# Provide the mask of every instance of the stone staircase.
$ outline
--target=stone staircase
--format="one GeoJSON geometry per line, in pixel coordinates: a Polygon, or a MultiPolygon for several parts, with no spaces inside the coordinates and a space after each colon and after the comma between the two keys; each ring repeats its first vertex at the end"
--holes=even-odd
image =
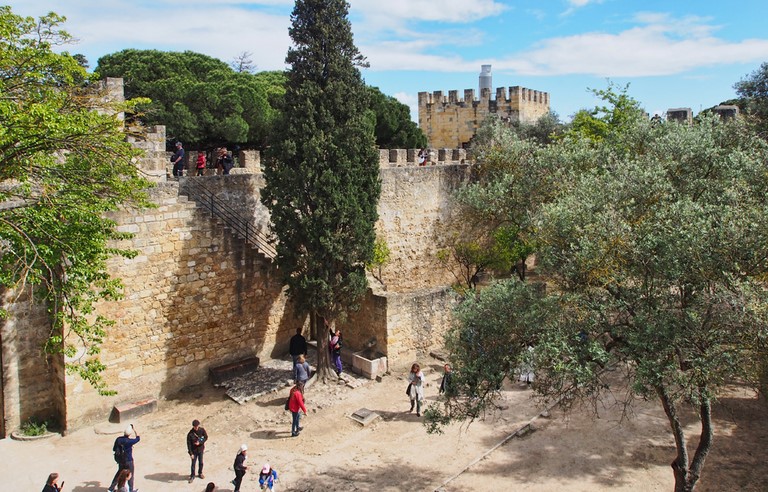
{"type": "Polygon", "coordinates": [[[198,209],[203,210],[209,214],[225,227],[234,236],[244,241],[259,252],[270,263],[277,255],[276,250],[269,238],[259,230],[253,219],[240,214],[226,202],[217,197],[216,193],[206,187],[200,179],[181,178],[185,180],[183,190],[177,182],[173,182],[176,186],[179,201],[190,199],[198,209]]]}

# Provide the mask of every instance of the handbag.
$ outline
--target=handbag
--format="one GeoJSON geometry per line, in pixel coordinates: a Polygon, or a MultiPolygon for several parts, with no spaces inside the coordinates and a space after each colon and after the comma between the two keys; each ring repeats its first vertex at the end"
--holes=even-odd
{"type": "Polygon", "coordinates": [[[286,401],[284,407],[285,410],[289,410],[289,408],[290,396],[286,401]]]}
{"type": "Polygon", "coordinates": [[[411,387],[412,389],[412,383],[409,383],[406,390],[406,395],[410,397],[411,387]]]}

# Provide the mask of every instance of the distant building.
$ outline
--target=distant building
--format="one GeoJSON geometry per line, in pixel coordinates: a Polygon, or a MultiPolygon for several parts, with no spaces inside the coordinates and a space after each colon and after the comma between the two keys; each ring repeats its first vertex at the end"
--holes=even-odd
{"type": "Polygon", "coordinates": [[[549,93],[516,86],[510,87],[507,96],[507,87],[496,88],[495,99],[491,99],[492,76],[491,65],[483,65],[479,78],[480,99],[475,99],[475,89],[465,89],[463,99],[459,99],[457,90],[450,90],[446,99],[442,91],[418,93],[419,125],[427,137],[430,148],[464,148],[468,147],[478,128],[489,115],[496,114],[507,121],[533,123],[550,111],[549,93]]]}

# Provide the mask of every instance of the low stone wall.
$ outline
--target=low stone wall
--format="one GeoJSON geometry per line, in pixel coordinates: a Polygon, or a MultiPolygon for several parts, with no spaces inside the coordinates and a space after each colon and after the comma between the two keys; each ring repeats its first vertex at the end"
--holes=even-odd
{"type": "Polygon", "coordinates": [[[369,290],[358,312],[351,313],[347,321],[338,325],[344,337],[344,347],[350,357],[352,352],[368,349],[368,342],[375,338],[376,342],[375,350],[387,356],[389,367],[397,371],[407,369],[414,362],[426,358],[430,351],[442,348],[444,337],[453,322],[453,310],[458,302],[458,298],[452,289],[445,287],[406,293],[379,292],[375,294],[369,290]]]}

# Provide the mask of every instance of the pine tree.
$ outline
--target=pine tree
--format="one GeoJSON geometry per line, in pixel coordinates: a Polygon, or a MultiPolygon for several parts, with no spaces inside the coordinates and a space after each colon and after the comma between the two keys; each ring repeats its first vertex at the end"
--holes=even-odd
{"type": "Polygon", "coordinates": [[[288,50],[286,61],[290,66],[282,110],[265,163],[266,184],[261,199],[271,212],[272,230],[278,241],[276,263],[288,287],[288,294],[297,311],[309,315],[318,344],[318,372],[323,381],[330,375],[327,329],[353,309],[367,288],[365,264],[372,259],[380,187],[378,159],[372,124],[364,117],[368,106],[367,91],[359,70],[367,65],[354,44],[348,14],[349,4],[343,0],[297,0],[291,17],[292,25],[289,30],[294,46],[288,50]]]}

